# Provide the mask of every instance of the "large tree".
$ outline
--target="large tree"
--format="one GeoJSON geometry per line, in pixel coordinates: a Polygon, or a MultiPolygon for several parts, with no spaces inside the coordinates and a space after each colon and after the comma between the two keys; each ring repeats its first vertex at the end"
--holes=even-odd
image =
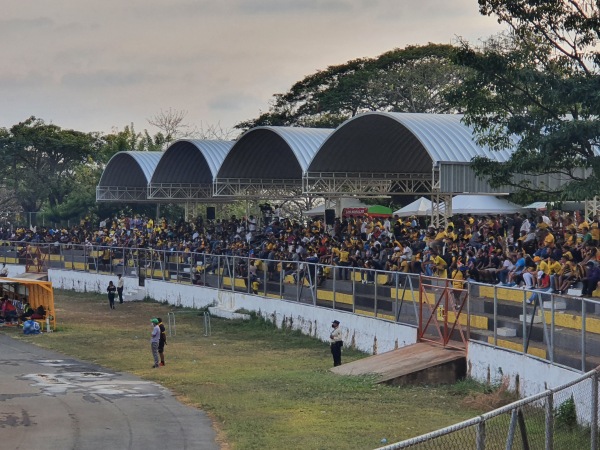
{"type": "Polygon", "coordinates": [[[468,74],[468,70],[453,63],[453,58],[457,49],[450,45],[429,44],[424,46],[409,46],[403,49],[394,49],[375,58],[362,58],[349,61],[343,64],[331,66],[308,76],[293,85],[287,93],[275,95],[269,111],[254,119],[238,124],[237,128],[246,129],[261,125],[335,127],[345,120],[359,113],[369,111],[417,112],[437,113],[457,111],[444,97],[449,89],[461,83],[468,74]]]}
{"type": "Polygon", "coordinates": [[[477,172],[486,177],[496,186],[509,184],[517,187],[521,193],[530,192],[549,198],[585,199],[600,193],[600,157],[598,151],[600,140],[600,51],[598,47],[600,28],[599,2],[593,1],[555,0],[479,0],[481,14],[497,16],[499,22],[508,25],[508,31],[487,41],[479,48],[475,48],[464,41],[457,55],[457,62],[475,71],[475,75],[459,86],[449,99],[466,110],[466,122],[474,126],[479,141],[496,150],[511,148],[514,152],[507,164],[501,164],[479,157],[474,162],[477,172]],[[558,189],[533,185],[526,181],[519,181],[518,175],[556,174],[569,180],[567,185],[558,189]]]}
{"type": "Polygon", "coordinates": [[[78,165],[85,164],[93,156],[97,149],[97,138],[92,134],[69,130],[64,130],[54,124],[46,124],[42,119],[30,118],[0,133],[0,172],[5,188],[11,191],[25,212],[37,212],[45,203],[54,208],[63,203],[69,193],[76,189],[76,183],[73,175],[78,165]]]}

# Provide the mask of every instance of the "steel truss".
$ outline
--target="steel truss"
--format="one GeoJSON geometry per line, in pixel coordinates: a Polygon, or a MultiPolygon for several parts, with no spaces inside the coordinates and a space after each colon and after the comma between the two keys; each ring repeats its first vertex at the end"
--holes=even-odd
{"type": "Polygon", "coordinates": [[[112,186],[97,186],[96,191],[96,202],[147,202],[147,187],[134,187],[112,186]]]}
{"type": "Polygon", "coordinates": [[[184,201],[211,201],[213,196],[212,193],[212,184],[170,183],[162,183],[158,184],[150,184],[148,188],[148,199],[157,200],[171,200],[175,201],[179,200],[184,201]]]}
{"type": "Polygon", "coordinates": [[[378,197],[392,195],[426,195],[439,191],[439,174],[437,170],[430,173],[371,173],[349,172],[307,172],[303,178],[303,192],[309,195],[331,196],[354,195],[365,197],[378,197]]]}
{"type": "Polygon", "coordinates": [[[215,197],[237,197],[255,199],[275,199],[294,198],[302,195],[302,185],[300,180],[280,179],[261,179],[223,178],[214,180],[213,191],[215,197]]]}

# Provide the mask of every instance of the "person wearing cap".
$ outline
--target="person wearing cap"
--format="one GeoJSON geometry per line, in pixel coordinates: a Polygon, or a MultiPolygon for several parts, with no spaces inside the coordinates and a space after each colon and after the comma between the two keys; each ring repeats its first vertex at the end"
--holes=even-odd
{"type": "Polygon", "coordinates": [[[161,335],[158,319],[154,318],[151,321],[152,328],[151,341],[150,339],[151,345],[151,349],[154,361],[152,368],[159,368],[159,353],[158,351],[160,339],[160,333],[161,335]]]}
{"type": "Polygon", "coordinates": [[[332,323],[332,327],[333,329],[330,335],[330,343],[331,351],[333,358],[334,367],[341,365],[341,350],[343,345],[341,329],[339,328],[340,322],[335,319],[332,323]]]}

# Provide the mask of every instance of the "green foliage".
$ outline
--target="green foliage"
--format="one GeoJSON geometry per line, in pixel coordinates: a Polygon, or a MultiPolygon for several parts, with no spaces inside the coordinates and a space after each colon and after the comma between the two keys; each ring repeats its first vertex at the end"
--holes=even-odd
{"type": "Polygon", "coordinates": [[[509,185],[553,199],[582,200],[600,191],[600,158],[597,153],[600,140],[600,83],[598,39],[600,7],[597,2],[552,0],[541,2],[533,2],[526,0],[480,0],[481,14],[495,15],[499,22],[509,25],[510,31],[490,39],[479,50],[464,41],[456,55],[456,62],[472,70],[474,74],[449,94],[448,101],[466,111],[465,121],[476,129],[479,143],[498,151],[510,148],[516,149],[505,165],[480,157],[474,161],[474,170],[496,187],[509,185]],[[547,185],[534,185],[515,175],[533,176],[549,174],[567,181],[567,187],[556,189],[547,185]]]}
{"type": "Polygon", "coordinates": [[[464,78],[468,76],[469,70],[454,64],[452,58],[456,49],[449,45],[429,44],[424,46],[412,46],[387,52],[376,58],[362,58],[349,61],[343,64],[331,66],[308,76],[293,85],[287,93],[274,95],[273,103],[269,111],[254,119],[238,124],[236,128],[246,129],[261,125],[298,126],[334,128],[347,119],[365,111],[423,112],[435,113],[457,111],[446,101],[445,94],[449,88],[461,83],[464,78]]]}
{"type": "Polygon", "coordinates": [[[97,149],[98,139],[92,134],[79,132],[72,130],[64,130],[55,125],[47,124],[41,119],[32,117],[4,131],[0,134],[0,171],[6,187],[11,189],[25,211],[37,211],[46,202],[52,209],[63,203],[69,193],[75,189],[76,183],[74,176],[77,167],[87,162],[97,149]]]}
{"type": "Polygon", "coordinates": [[[557,429],[562,428],[571,431],[575,430],[577,426],[577,422],[576,405],[572,394],[566,401],[559,405],[559,407],[555,409],[555,423],[557,429]]]}

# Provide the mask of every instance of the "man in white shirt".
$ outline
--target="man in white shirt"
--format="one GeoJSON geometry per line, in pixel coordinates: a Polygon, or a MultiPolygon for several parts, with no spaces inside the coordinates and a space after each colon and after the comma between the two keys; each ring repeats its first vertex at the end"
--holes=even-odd
{"type": "Polygon", "coordinates": [[[122,304],[123,304],[123,297],[124,283],[124,279],[123,279],[121,274],[118,274],[117,291],[119,299],[119,303],[122,304]]]}
{"type": "Polygon", "coordinates": [[[331,352],[333,357],[334,367],[341,365],[341,350],[343,345],[341,329],[339,328],[340,322],[335,319],[332,323],[333,330],[330,335],[331,348],[331,352]]]}

